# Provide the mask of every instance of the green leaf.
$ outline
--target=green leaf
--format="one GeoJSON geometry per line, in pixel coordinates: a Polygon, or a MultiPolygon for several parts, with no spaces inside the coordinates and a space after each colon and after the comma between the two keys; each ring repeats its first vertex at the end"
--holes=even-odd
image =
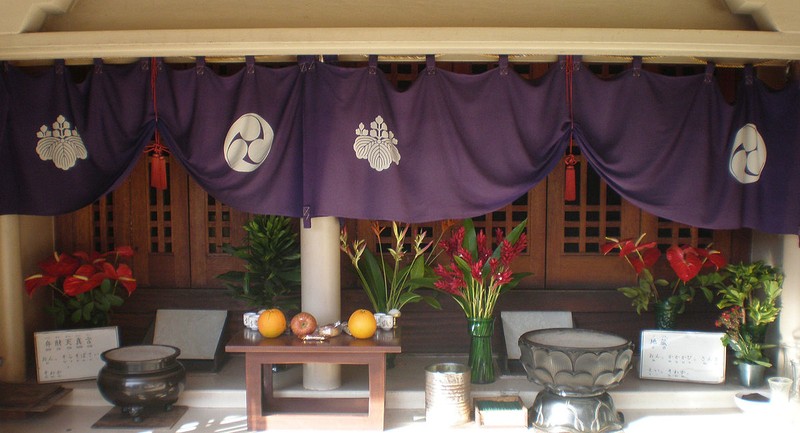
{"type": "Polygon", "coordinates": [[[473,258],[478,256],[476,235],[476,231],[472,219],[467,218],[463,220],[463,224],[465,231],[463,243],[463,247],[468,251],[473,258]]]}

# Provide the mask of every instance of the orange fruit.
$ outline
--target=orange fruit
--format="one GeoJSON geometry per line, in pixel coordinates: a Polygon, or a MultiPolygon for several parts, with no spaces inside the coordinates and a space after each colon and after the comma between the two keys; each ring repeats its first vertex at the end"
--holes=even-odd
{"type": "Polygon", "coordinates": [[[286,319],[284,314],[278,309],[270,309],[265,311],[259,316],[257,324],[258,324],[258,329],[262,336],[269,338],[274,338],[283,334],[286,329],[286,319]]]}
{"type": "Polygon", "coordinates": [[[359,309],[352,313],[348,321],[348,329],[353,337],[361,339],[366,339],[370,338],[375,334],[377,327],[377,323],[372,312],[364,309],[359,309]]]}

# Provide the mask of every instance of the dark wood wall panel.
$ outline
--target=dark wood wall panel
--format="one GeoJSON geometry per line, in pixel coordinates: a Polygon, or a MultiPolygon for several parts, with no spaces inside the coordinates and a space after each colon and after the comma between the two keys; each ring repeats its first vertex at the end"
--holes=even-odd
{"type": "MultiPolygon", "coordinates": [[[[499,311],[572,311],[575,326],[616,333],[638,344],[640,330],[653,328],[654,318],[652,311],[638,316],[629,305],[629,301],[616,291],[587,289],[583,290],[534,289],[530,290],[512,290],[501,297],[496,310],[496,321],[494,344],[496,353],[501,353],[504,349],[499,311]]],[[[226,295],[225,291],[212,289],[187,289],[143,288],[136,291],[131,299],[113,316],[113,323],[120,326],[123,344],[137,344],[143,341],[158,309],[222,309],[230,311],[229,321],[225,331],[226,337],[242,330],[241,314],[252,309],[226,295]]],[[[456,303],[448,297],[441,296],[442,310],[436,310],[423,303],[406,305],[399,323],[404,353],[467,353],[469,346],[466,317],[456,303]]],[[[679,319],[678,329],[714,330],[715,308],[699,298],[679,319]]],[[[354,309],[370,307],[366,296],[361,289],[344,289],[342,293],[341,317],[345,320],[354,309]]]]}

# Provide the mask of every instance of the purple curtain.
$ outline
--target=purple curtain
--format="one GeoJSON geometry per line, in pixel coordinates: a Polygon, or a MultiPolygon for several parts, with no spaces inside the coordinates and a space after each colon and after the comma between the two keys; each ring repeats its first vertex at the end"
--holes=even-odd
{"type": "Polygon", "coordinates": [[[121,66],[104,65],[99,59],[82,82],[76,84],[71,76],[71,70],[58,61],[53,67],[31,73],[6,64],[3,110],[6,118],[0,139],[0,170],[3,174],[0,189],[0,213],[52,215],[74,211],[91,203],[113,189],[124,180],[137,161],[153,130],[149,99],[149,73],[144,62],[121,66]]]}
{"type": "MultiPolygon", "coordinates": [[[[502,207],[528,191],[560,162],[568,143],[571,122],[563,60],[538,81],[521,80],[502,55],[498,68],[476,75],[457,74],[437,68],[432,57],[408,91],[398,91],[389,83],[372,55],[368,68],[345,68],[303,57],[291,67],[269,68],[256,65],[252,57],[232,76],[218,76],[199,59],[197,65],[181,71],[159,62],[156,76],[158,121],[153,110],[150,61],[115,67],[98,61],[79,84],[61,61],[51,68],[24,70],[6,64],[0,80],[0,213],[53,215],[81,208],[108,192],[127,176],[157,127],[166,145],[200,185],[218,200],[244,211],[300,217],[332,216],[419,222],[480,215],[502,207]]],[[[599,79],[577,61],[572,84],[575,140],[590,165],[622,196],[649,212],[682,223],[716,229],[751,228],[774,233],[797,233],[800,223],[800,101],[800,86],[794,82],[777,92],[766,87],[746,68],[736,103],[725,103],[709,65],[705,74],[672,78],[642,70],[640,58],[635,60],[632,68],[610,80],[599,79]]]]}
{"type": "Polygon", "coordinates": [[[395,90],[376,66],[365,68],[344,68],[311,61],[305,64],[304,141],[305,205],[310,216],[328,215],[369,219],[391,219],[413,222],[476,216],[500,208],[517,198],[546,176],[564,154],[564,135],[568,118],[563,95],[564,87],[563,74],[553,71],[536,83],[525,82],[502,61],[499,68],[477,75],[456,74],[439,69],[431,62],[409,89],[403,92],[395,90]]]}
{"type": "Polygon", "coordinates": [[[160,133],[171,151],[201,186],[216,199],[243,211],[299,217],[301,213],[302,187],[302,139],[300,105],[302,88],[298,66],[275,69],[255,65],[252,57],[248,57],[243,69],[230,76],[222,77],[210,70],[201,59],[196,67],[178,71],[161,63],[157,81],[158,120],[160,133]]]}
{"type": "Polygon", "coordinates": [[[636,63],[633,68],[610,80],[599,79],[585,68],[578,68],[574,76],[574,106],[577,139],[590,164],[622,196],[646,211],[676,221],[696,226],[720,229],[747,227],[775,233],[796,233],[800,224],[800,189],[789,187],[798,184],[797,171],[790,168],[798,163],[798,103],[796,86],[788,86],[783,92],[771,92],[761,84],[748,79],[735,106],[728,105],[720,94],[710,65],[705,74],[683,77],[669,77],[643,71],[636,63]],[[770,149],[765,164],[761,167],[766,149],[770,149]],[[742,147],[742,137],[749,141],[742,147]]]}

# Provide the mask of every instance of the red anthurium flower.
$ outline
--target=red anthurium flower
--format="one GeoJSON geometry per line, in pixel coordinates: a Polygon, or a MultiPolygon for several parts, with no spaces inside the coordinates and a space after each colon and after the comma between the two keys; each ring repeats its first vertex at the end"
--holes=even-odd
{"type": "Polygon", "coordinates": [[[36,274],[28,277],[24,280],[25,288],[26,292],[28,296],[32,296],[35,290],[41,287],[49,285],[55,283],[59,278],[50,275],[36,274]]]}
{"type": "Polygon", "coordinates": [[[116,255],[114,256],[119,257],[128,258],[133,257],[134,253],[134,251],[132,247],[128,246],[121,246],[116,248],[113,252],[107,253],[107,255],[116,255]]]}
{"type": "Polygon", "coordinates": [[[76,258],[71,255],[64,253],[60,254],[54,253],[51,257],[44,261],[39,263],[39,267],[43,270],[45,274],[58,278],[68,276],[74,273],[77,268],[79,267],[80,263],[76,258]]]}
{"type": "Polygon", "coordinates": [[[133,274],[131,269],[128,265],[124,264],[120,264],[118,268],[116,269],[117,279],[125,288],[130,296],[134,292],[137,286],[136,278],[133,278],[133,274]]]}
{"type": "Polygon", "coordinates": [[[721,269],[727,265],[727,260],[721,252],[707,248],[702,249],[698,248],[696,251],[704,260],[703,267],[713,267],[717,270],[721,269]]]}
{"type": "Polygon", "coordinates": [[[77,296],[98,287],[107,276],[103,273],[98,273],[93,265],[82,265],[73,276],[67,277],[64,281],[64,293],[70,296],[77,296]]]}
{"type": "Polygon", "coordinates": [[[685,283],[695,277],[699,272],[703,265],[703,260],[697,252],[695,247],[688,246],[680,247],[673,245],[666,251],[667,259],[676,275],[685,283]]]}

